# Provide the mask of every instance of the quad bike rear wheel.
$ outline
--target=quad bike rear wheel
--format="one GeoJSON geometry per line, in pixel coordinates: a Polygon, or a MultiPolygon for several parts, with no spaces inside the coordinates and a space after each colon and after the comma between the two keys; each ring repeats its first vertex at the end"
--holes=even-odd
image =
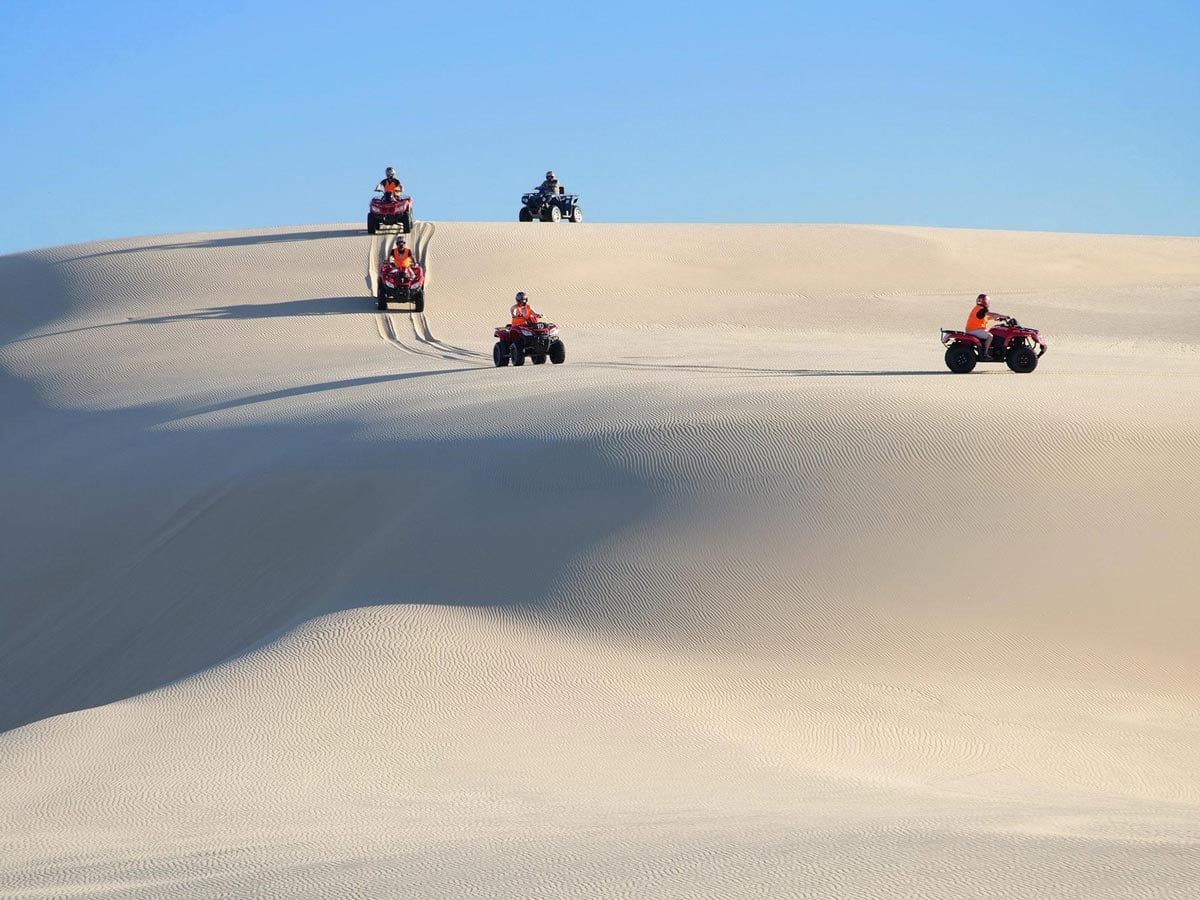
{"type": "Polygon", "coordinates": [[[378,229],[378,222],[375,214],[369,214],[367,218],[367,228],[368,234],[373,235],[377,233],[378,229]]]}
{"type": "Polygon", "coordinates": [[[387,311],[387,302],[384,297],[380,296],[377,300],[377,309],[381,311],[387,311]]]}
{"type": "Polygon", "coordinates": [[[550,346],[548,352],[548,356],[551,363],[557,365],[562,364],[565,360],[566,356],[565,351],[565,346],[561,340],[553,342],[550,346]]]}
{"type": "Polygon", "coordinates": [[[546,355],[540,354],[536,354],[531,357],[532,364],[536,365],[540,365],[545,364],[547,359],[546,355]]]}
{"type": "Polygon", "coordinates": [[[403,230],[405,234],[409,234],[412,232],[413,224],[413,220],[411,210],[403,216],[402,223],[403,230]]]}
{"type": "Polygon", "coordinates": [[[504,367],[508,366],[510,361],[509,350],[503,341],[497,341],[494,346],[493,351],[493,359],[495,367],[504,367]]]}
{"type": "Polygon", "coordinates": [[[1006,361],[1010,369],[1015,373],[1024,374],[1032,372],[1036,368],[1038,361],[1037,354],[1027,345],[1022,344],[1013,348],[1008,352],[1006,361]]]}
{"type": "Polygon", "coordinates": [[[526,207],[522,207],[519,214],[519,222],[533,222],[533,213],[526,207]]]}
{"type": "Polygon", "coordinates": [[[964,342],[955,342],[946,350],[945,359],[947,367],[954,373],[963,374],[971,372],[975,368],[978,357],[974,348],[964,342]]]}
{"type": "Polygon", "coordinates": [[[510,344],[510,361],[513,366],[522,366],[525,361],[525,355],[523,347],[517,343],[510,344]]]}
{"type": "Polygon", "coordinates": [[[573,223],[583,223],[583,214],[581,209],[577,206],[572,208],[569,217],[569,221],[573,223]]]}

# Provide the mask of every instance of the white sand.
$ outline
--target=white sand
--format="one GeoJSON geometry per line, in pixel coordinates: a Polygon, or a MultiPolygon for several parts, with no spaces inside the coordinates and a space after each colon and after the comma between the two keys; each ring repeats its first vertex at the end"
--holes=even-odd
{"type": "Polygon", "coordinates": [[[1200,240],[857,227],[421,224],[416,239],[431,271],[427,315],[376,314],[363,275],[386,246],[349,227],[177,236],[66,247],[0,258],[0,896],[941,897],[1195,897],[1200,879],[1200,453],[1200,240]],[[977,291],[1048,335],[1051,351],[1028,377],[989,365],[966,377],[945,372],[937,328],[961,324],[977,291]],[[565,331],[567,365],[492,369],[491,333],[520,287],[565,331]]]}

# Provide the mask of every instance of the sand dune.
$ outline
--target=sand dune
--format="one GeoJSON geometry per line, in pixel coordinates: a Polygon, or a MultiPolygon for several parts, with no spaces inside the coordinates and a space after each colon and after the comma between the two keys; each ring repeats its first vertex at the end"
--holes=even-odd
{"type": "Polygon", "coordinates": [[[1191,562],[1200,534],[1200,239],[822,226],[529,225],[418,223],[412,242],[430,274],[426,314],[378,313],[368,295],[389,239],[338,226],[121,240],[0,257],[0,509],[0,896],[441,896],[1192,897],[1200,877],[1200,610],[1191,562]],[[1051,350],[1031,376],[993,367],[954,377],[943,366],[937,328],[960,325],[976,292],[1048,334],[1051,350]],[[567,365],[493,369],[490,336],[519,288],[564,331],[567,365]]]}

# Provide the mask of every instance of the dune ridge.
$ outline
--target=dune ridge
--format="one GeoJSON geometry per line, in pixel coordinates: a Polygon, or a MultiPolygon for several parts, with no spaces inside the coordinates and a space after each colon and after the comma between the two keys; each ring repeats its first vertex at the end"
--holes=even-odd
{"type": "Polygon", "coordinates": [[[429,275],[426,314],[374,310],[372,276],[390,241],[346,225],[132,239],[0,257],[1,462],[0,491],[0,896],[494,896],[1189,897],[1200,874],[1197,606],[1190,566],[1200,498],[1200,240],[843,226],[563,226],[419,222],[411,240],[429,275]],[[1047,333],[1051,351],[1031,376],[987,366],[964,378],[945,372],[936,329],[959,325],[976,292],[1047,333]],[[519,288],[564,331],[567,365],[493,369],[490,336],[519,288]]]}

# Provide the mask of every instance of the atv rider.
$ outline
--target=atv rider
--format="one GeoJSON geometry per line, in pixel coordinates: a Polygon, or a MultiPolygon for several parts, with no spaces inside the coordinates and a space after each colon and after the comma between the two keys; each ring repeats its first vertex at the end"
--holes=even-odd
{"type": "Polygon", "coordinates": [[[993,336],[987,325],[993,322],[1011,322],[1011,317],[990,312],[988,294],[979,294],[976,302],[968,317],[967,323],[964,330],[969,334],[981,340],[983,347],[982,359],[988,359],[992,356],[990,349],[993,336]]]}
{"type": "Polygon", "coordinates": [[[385,178],[375,187],[375,192],[382,192],[385,200],[394,200],[403,190],[403,186],[396,177],[394,168],[390,166],[385,169],[385,178]]]}
{"type": "Polygon", "coordinates": [[[540,315],[533,309],[525,292],[521,291],[515,295],[515,302],[511,309],[511,321],[513,326],[519,326],[527,324],[537,324],[540,315]]]}
{"type": "Polygon", "coordinates": [[[561,192],[561,188],[559,182],[553,170],[548,170],[545,175],[545,180],[538,186],[538,191],[544,194],[548,194],[555,195],[561,192]]]}
{"type": "Polygon", "coordinates": [[[401,235],[397,237],[391,253],[391,260],[397,269],[402,269],[409,268],[416,264],[411,252],[407,247],[405,237],[401,235]]]}

